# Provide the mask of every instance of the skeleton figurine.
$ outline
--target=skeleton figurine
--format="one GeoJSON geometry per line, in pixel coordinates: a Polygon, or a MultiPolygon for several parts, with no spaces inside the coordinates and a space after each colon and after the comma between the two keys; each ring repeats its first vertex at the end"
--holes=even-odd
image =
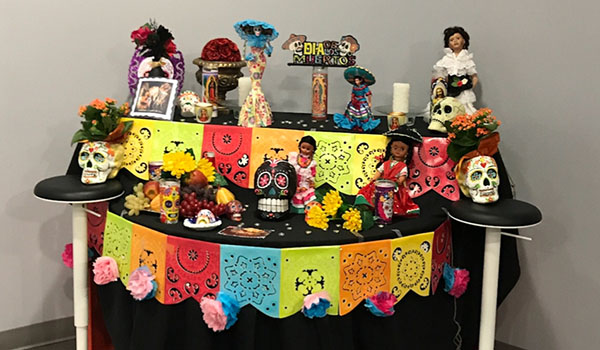
{"type": "Polygon", "coordinates": [[[360,46],[357,40],[351,35],[344,35],[346,36],[342,36],[338,45],[338,50],[340,51],[340,55],[343,57],[352,55],[360,49],[360,46]]]}
{"type": "Polygon", "coordinates": [[[181,111],[181,115],[187,117],[191,117],[195,116],[195,108],[201,101],[199,95],[192,91],[188,90],[181,93],[178,97],[178,103],[180,107],[181,111]]]}
{"type": "Polygon", "coordinates": [[[79,166],[83,169],[81,179],[84,184],[96,184],[103,183],[108,179],[114,178],[120,169],[124,158],[124,147],[120,144],[112,144],[102,141],[84,143],[79,153],[78,160],[79,166]]]}
{"type": "Polygon", "coordinates": [[[257,169],[255,173],[255,193],[258,197],[258,206],[257,214],[261,219],[270,220],[279,220],[286,216],[290,210],[290,201],[295,194],[297,177],[294,167],[289,162],[276,159],[268,159],[261,165],[257,169]]]}
{"type": "Polygon", "coordinates": [[[445,125],[445,122],[454,120],[456,116],[461,115],[466,113],[464,105],[459,101],[452,97],[445,97],[437,102],[432,108],[431,119],[428,129],[441,132],[447,132],[445,125]]]}
{"type": "Polygon", "coordinates": [[[497,164],[493,158],[488,156],[479,156],[466,160],[462,165],[457,179],[462,191],[466,196],[471,198],[473,202],[482,204],[496,202],[499,198],[498,187],[500,182],[497,164]]]}

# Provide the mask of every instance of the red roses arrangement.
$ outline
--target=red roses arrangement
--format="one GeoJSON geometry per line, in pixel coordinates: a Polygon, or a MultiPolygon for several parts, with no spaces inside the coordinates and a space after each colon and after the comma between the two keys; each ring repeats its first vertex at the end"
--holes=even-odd
{"type": "Polygon", "coordinates": [[[240,52],[236,44],[230,40],[226,38],[218,38],[209,41],[204,47],[201,55],[201,59],[207,61],[221,61],[232,62],[241,61],[241,57],[240,52]]]}
{"type": "Polygon", "coordinates": [[[158,60],[161,56],[167,58],[176,53],[177,48],[173,41],[174,38],[168,29],[161,25],[157,25],[155,21],[152,20],[131,33],[131,38],[138,48],[141,48],[143,56],[152,57],[158,60]]]}

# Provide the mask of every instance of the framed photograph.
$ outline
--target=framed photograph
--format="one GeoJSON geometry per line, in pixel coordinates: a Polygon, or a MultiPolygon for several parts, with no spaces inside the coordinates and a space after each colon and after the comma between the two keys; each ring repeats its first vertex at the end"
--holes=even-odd
{"type": "Polygon", "coordinates": [[[130,115],[134,117],[145,117],[162,120],[172,120],[173,116],[174,106],[177,89],[178,81],[174,79],[160,78],[140,78],[138,84],[130,115]]]}

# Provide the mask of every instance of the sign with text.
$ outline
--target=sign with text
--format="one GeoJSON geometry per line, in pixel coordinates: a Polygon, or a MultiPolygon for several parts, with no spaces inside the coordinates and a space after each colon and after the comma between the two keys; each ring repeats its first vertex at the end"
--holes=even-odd
{"type": "Polygon", "coordinates": [[[289,38],[282,46],[283,49],[292,51],[293,55],[293,61],[287,65],[315,66],[332,67],[346,67],[356,65],[356,58],[355,53],[360,49],[360,45],[354,36],[350,35],[343,35],[339,41],[328,40],[320,42],[307,41],[307,37],[303,35],[290,34],[289,38]]]}

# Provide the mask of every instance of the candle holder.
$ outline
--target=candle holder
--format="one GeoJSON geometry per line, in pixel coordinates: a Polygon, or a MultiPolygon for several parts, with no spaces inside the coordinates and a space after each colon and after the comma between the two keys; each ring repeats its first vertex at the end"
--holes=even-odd
{"type": "Polygon", "coordinates": [[[193,63],[199,67],[198,71],[196,73],[196,79],[201,85],[203,82],[203,70],[218,70],[217,104],[221,105],[226,99],[226,93],[238,87],[238,79],[244,75],[240,69],[246,66],[246,61],[240,61],[229,62],[223,61],[210,61],[204,60],[199,57],[193,60],[193,63]]]}

